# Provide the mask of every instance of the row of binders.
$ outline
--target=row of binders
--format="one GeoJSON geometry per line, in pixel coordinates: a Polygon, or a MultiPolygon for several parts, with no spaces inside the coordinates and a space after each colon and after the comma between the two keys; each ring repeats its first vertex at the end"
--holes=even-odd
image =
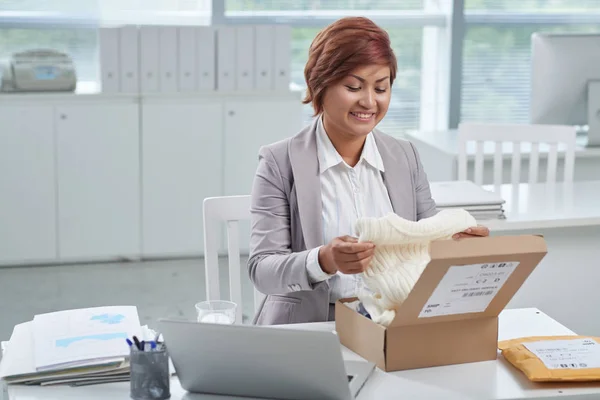
{"type": "Polygon", "coordinates": [[[103,93],[130,93],[220,91],[289,91],[291,62],[291,27],[286,25],[202,26],[129,26],[104,27],[99,30],[101,83],[103,93]]]}
{"type": "Polygon", "coordinates": [[[442,182],[430,182],[430,188],[432,197],[435,201],[438,209],[444,209],[461,208],[467,210],[476,220],[505,219],[505,215],[504,206],[505,200],[497,193],[487,190],[471,181],[444,181],[442,182]]]}

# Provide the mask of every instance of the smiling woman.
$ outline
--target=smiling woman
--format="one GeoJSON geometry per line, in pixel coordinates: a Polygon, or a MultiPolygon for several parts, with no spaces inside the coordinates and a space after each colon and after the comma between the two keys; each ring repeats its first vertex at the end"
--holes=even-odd
{"type": "MultiPolygon", "coordinates": [[[[304,74],[308,89],[304,102],[313,105],[315,121],[292,138],[262,147],[259,152],[259,162],[251,195],[252,224],[248,267],[251,279],[258,290],[267,295],[255,317],[256,324],[279,324],[326,321],[335,319],[333,303],[339,298],[356,297],[360,284],[360,275],[369,265],[374,254],[374,244],[366,242],[359,243],[355,235],[355,222],[363,217],[380,218],[392,212],[409,221],[415,221],[435,215],[436,207],[431,195],[428,182],[415,147],[409,142],[391,137],[375,129],[388,112],[392,86],[397,70],[397,62],[387,33],[366,17],[351,17],[340,19],[319,32],[310,47],[304,74]]],[[[474,227],[470,235],[488,234],[474,227]]]]}
{"type": "Polygon", "coordinates": [[[346,141],[354,142],[355,145],[343,150],[342,158],[353,168],[358,161],[360,154],[357,150],[363,146],[365,136],[381,121],[387,112],[391,97],[391,87],[396,76],[397,62],[387,33],[367,18],[346,18],[337,21],[319,33],[314,40],[309,50],[309,59],[305,68],[305,77],[308,88],[304,103],[312,103],[316,115],[322,114],[324,128],[337,151],[341,150],[336,144],[346,141]]]}

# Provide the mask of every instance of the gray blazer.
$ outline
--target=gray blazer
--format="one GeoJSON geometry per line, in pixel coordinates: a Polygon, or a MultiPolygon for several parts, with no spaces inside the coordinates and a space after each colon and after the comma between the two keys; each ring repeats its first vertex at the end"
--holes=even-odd
{"type": "MultiPolygon", "coordinates": [[[[259,162],[251,194],[251,234],[248,266],[250,278],[258,290],[267,295],[255,317],[254,323],[266,325],[330,321],[329,286],[327,280],[314,284],[310,282],[306,267],[306,261],[309,250],[323,245],[322,207],[320,181],[316,142],[316,118],[314,123],[304,129],[295,136],[261,148],[259,152],[259,162]]],[[[431,196],[429,184],[415,147],[409,142],[391,137],[375,130],[373,134],[385,168],[382,174],[394,212],[405,219],[416,220],[434,215],[436,211],[435,203],[431,196]]]]}

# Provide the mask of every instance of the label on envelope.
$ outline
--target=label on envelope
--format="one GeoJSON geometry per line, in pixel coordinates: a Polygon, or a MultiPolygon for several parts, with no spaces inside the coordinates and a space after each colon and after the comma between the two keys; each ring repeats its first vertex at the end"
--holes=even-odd
{"type": "Polygon", "coordinates": [[[576,339],[552,340],[546,340],[522,343],[525,347],[541,360],[548,369],[572,369],[595,368],[600,368],[600,346],[595,340],[587,338],[578,338],[576,339]]]}
{"type": "Polygon", "coordinates": [[[518,265],[520,262],[501,262],[497,263],[488,263],[454,266],[450,267],[435,289],[419,314],[419,318],[479,312],[484,312],[490,303],[518,265]]]}

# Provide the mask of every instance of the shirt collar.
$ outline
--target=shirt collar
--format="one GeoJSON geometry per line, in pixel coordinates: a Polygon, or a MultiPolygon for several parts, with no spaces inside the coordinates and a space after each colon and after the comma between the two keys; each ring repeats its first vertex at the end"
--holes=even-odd
{"type": "MultiPolygon", "coordinates": [[[[337,151],[331,142],[324,128],[322,120],[322,116],[319,115],[316,129],[318,158],[319,162],[319,170],[320,174],[324,173],[328,169],[344,162],[342,158],[337,151]]],[[[367,136],[361,155],[359,163],[363,161],[363,160],[373,167],[383,172],[385,171],[380,153],[379,152],[372,131],[367,136]]]]}

